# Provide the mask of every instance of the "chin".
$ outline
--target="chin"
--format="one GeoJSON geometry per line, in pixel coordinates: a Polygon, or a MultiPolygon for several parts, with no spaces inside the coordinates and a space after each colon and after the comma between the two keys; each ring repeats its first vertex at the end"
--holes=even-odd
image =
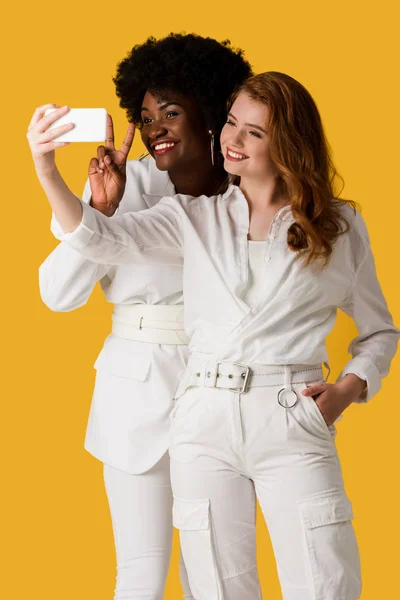
{"type": "Polygon", "coordinates": [[[166,156],[155,156],[153,157],[156,163],[157,168],[161,171],[167,171],[174,167],[176,162],[177,161],[171,160],[170,161],[170,157],[166,156]]]}
{"type": "Polygon", "coordinates": [[[169,165],[164,164],[160,162],[156,159],[155,160],[157,169],[161,171],[168,171],[170,169],[169,165]]]}
{"type": "Polygon", "coordinates": [[[234,175],[241,176],[242,172],[242,168],[241,170],[239,163],[233,163],[225,158],[224,163],[224,170],[229,174],[234,175]]]}

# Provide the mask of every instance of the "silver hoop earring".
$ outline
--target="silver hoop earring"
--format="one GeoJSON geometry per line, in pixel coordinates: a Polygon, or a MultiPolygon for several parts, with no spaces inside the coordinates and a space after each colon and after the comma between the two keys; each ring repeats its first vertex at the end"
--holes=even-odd
{"type": "Polygon", "coordinates": [[[209,133],[211,137],[211,161],[213,167],[215,163],[214,152],[214,133],[210,129],[208,133],[209,133]]]}

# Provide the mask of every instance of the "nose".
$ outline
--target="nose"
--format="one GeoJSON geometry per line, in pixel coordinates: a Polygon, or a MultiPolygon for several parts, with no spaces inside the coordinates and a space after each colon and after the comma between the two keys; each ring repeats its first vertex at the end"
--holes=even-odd
{"type": "Polygon", "coordinates": [[[155,140],[161,136],[165,136],[167,132],[167,128],[159,122],[155,121],[152,124],[148,135],[150,139],[155,140]]]}
{"type": "Polygon", "coordinates": [[[239,148],[243,148],[244,143],[243,142],[243,136],[241,131],[237,130],[233,132],[232,131],[232,136],[229,141],[229,144],[235,147],[239,148]]]}

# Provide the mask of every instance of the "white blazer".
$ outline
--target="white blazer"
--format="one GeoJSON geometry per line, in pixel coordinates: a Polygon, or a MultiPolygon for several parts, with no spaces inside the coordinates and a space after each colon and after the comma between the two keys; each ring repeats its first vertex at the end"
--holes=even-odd
{"type": "MultiPolygon", "coordinates": [[[[171,403],[181,374],[184,370],[188,353],[186,346],[163,345],[139,342],[121,338],[112,334],[107,338],[95,364],[97,370],[95,387],[86,435],[85,448],[99,460],[116,468],[132,473],[141,473],[152,467],[168,449],[169,423],[168,418],[171,408],[171,403]]],[[[44,303],[54,311],[69,311],[86,304],[98,280],[108,301],[117,304],[182,305],[182,267],[178,265],[147,264],[114,266],[97,264],[83,257],[63,241],[49,256],[39,269],[40,292],[44,303]]],[[[131,161],[127,162],[127,186],[117,214],[141,210],[154,206],[162,196],[176,193],[167,172],[158,171],[153,159],[131,161]]],[[[90,198],[90,185],[87,181],[82,199],[87,203],[90,198]]],[[[57,236],[60,228],[54,218],[51,229],[57,236]]]]}

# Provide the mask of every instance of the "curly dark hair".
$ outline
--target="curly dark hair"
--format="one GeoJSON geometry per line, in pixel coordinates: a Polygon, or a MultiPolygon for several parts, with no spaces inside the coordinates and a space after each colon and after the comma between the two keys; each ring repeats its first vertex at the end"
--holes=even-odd
{"type": "Polygon", "coordinates": [[[226,107],[228,99],[236,87],[252,74],[251,66],[243,57],[243,50],[232,48],[229,40],[219,42],[211,38],[206,38],[193,34],[172,33],[164,38],[158,40],[151,36],[143,44],[135,45],[126,57],[118,65],[116,75],[113,79],[116,86],[116,93],[120,100],[120,106],[127,110],[128,121],[141,126],[141,109],[143,98],[146,92],[156,93],[171,90],[189,97],[197,103],[204,118],[207,127],[218,132],[222,129],[226,119],[226,107]]]}

